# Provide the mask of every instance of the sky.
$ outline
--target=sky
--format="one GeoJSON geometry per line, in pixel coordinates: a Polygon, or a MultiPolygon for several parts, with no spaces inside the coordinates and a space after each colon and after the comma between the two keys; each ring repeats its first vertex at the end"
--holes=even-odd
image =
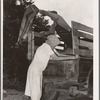
{"type": "Polygon", "coordinates": [[[71,22],[72,20],[75,21],[79,22],[88,26],[93,27],[93,0],[61,0],[63,1],[59,0],[33,0],[35,1],[35,5],[40,9],[45,10],[56,10],[58,13],[60,15],[65,19],[67,23],[71,26],[71,22]]]}

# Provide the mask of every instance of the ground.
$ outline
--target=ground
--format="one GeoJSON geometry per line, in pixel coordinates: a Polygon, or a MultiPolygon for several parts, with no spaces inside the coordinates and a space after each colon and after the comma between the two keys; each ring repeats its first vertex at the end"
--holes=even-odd
{"type": "MultiPolygon", "coordinates": [[[[44,89],[43,92],[43,96],[41,100],[93,100],[86,95],[83,95],[87,93],[85,90],[84,94],[80,93],[79,94],[76,90],[76,94],[78,95],[75,95],[73,98],[71,94],[69,94],[69,87],[75,83],[71,82],[68,81],[67,82],[65,81],[64,81],[60,82],[62,81],[56,82],[58,81],[54,82],[55,81],[51,82],[48,82],[46,79],[45,82],[46,84],[44,89]]],[[[20,91],[13,89],[7,89],[4,91],[6,91],[3,96],[3,100],[27,100],[23,97],[26,97],[24,95],[24,91],[20,91]]]]}
{"type": "MultiPolygon", "coordinates": [[[[6,91],[7,91],[7,95],[5,95],[3,100],[26,100],[24,99],[24,92],[21,92],[14,89],[7,89],[6,91]]],[[[56,99],[55,100],[93,100],[89,98],[87,96],[84,96],[84,95],[77,97],[72,98],[72,97],[69,96],[67,92],[66,93],[60,93],[58,98],[56,99]]],[[[54,92],[55,93],[55,92],[54,92]]],[[[49,99],[48,100],[49,100],[49,99]]],[[[54,100],[54,99],[53,100],[54,100]]]]}

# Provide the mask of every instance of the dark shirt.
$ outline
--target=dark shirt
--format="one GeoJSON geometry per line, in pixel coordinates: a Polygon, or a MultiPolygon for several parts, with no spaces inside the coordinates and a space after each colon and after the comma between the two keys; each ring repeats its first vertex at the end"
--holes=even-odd
{"type": "Polygon", "coordinates": [[[72,34],[70,30],[70,32],[67,30],[58,25],[55,27],[55,29],[57,33],[65,43],[67,46],[67,47],[72,48],[72,34]]]}

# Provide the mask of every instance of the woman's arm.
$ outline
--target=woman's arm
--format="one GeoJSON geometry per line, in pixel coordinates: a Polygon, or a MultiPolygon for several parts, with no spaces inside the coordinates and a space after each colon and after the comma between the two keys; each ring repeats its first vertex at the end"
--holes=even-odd
{"type": "MultiPolygon", "coordinates": [[[[65,55],[60,53],[56,50],[54,48],[54,52],[58,57],[61,56],[63,57],[67,55],[65,55]]],[[[68,54],[67,56],[69,56],[68,54]]]]}
{"type": "Polygon", "coordinates": [[[78,55],[62,55],[62,53],[59,57],[58,55],[54,53],[54,54],[51,55],[53,61],[54,60],[73,60],[78,59],[78,55]]]}

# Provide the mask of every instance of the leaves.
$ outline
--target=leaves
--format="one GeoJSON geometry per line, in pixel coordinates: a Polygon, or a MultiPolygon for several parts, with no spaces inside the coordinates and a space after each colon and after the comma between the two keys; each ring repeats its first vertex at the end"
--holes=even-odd
{"type": "MultiPolygon", "coordinates": [[[[11,86],[11,84],[10,80],[14,80],[17,79],[16,84],[16,86],[14,84],[14,87],[18,87],[17,86],[17,81],[19,85],[19,82],[25,84],[26,79],[27,71],[29,65],[29,61],[27,59],[27,47],[28,47],[26,42],[21,45],[17,48],[15,48],[15,45],[17,41],[18,37],[21,24],[22,19],[25,11],[25,7],[24,5],[18,6],[16,6],[14,2],[16,1],[14,0],[4,0],[4,11],[3,15],[4,13],[3,20],[3,65],[4,73],[3,71],[4,77],[4,87],[11,86]]],[[[46,30],[46,25],[48,22],[46,19],[45,21],[43,16],[41,16],[37,18],[36,17],[33,23],[35,26],[36,24],[36,26],[35,30],[37,31],[46,30]]],[[[12,83],[12,87],[13,85],[15,81],[12,83]]]]}

